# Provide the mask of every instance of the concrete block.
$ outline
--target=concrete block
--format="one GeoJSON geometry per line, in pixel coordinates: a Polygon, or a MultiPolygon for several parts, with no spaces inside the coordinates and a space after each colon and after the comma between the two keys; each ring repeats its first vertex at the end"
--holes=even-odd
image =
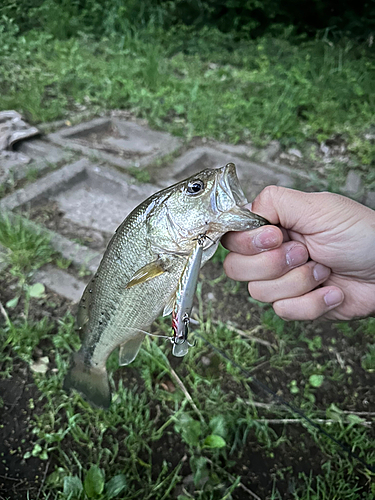
{"type": "Polygon", "coordinates": [[[344,185],[343,191],[350,196],[352,196],[356,194],[360,191],[362,187],[362,183],[361,176],[354,170],[350,170],[347,176],[345,186],[344,185]]]}
{"type": "MultiPolygon", "coordinates": [[[[69,239],[55,231],[46,228],[27,219],[23,219],[36,231],[42,231],[50,237],[52,246],[65,257],[77,265],[86,267],[89,271],[95,271],[105,249],[105,242],[133,209],[147,198],[160,189],[158,186],[150,184],[139,185],[128,175],[92,164],[85,158],[51,173],[22,189],[0,200],[0,209],[11,211],[28,205],[35,206],[42,200],[47,199],[56,202],[67,224],[78,225],[83,229],[90,229],[104,233],[103,242],[103,248],[99,251],[92,250],[69,239]]],[[[77,230],[75,238],[83,233],[77,230]]]]}
{"type": "Polygon", "coordinates": [[[45,140],[37,139],[34,138],[18,142],[14,146],[14,151],[4,151],[0,159],[0,183],[4,183],[10,180],[19,180],[25,178],[29,170],[38,171],[43,171],[52,164],[55,165],[67,161],[71,154],[45,140]]]}
{"type": "Polygon", "coordinates": [[[19,143],[15,146],[15,150],[22,153],[27,156],[31,158],[36,167],[40,163],[46,164],[54,164],[59,163],[67,157],[67,153],[61,148],[56,146],[48,141],[39,139],[32,139],[27,141],[23,141],[19,143]]]}
{"type": "Polygon", "coordinates": [[[156,186],[151,184],[137,184],[127,176],[122,175],[118,172],[114,173],[104,167],[93,166],[90,170],[86,170],[87,177],[71,185],[69,189],[62,190],[52,198],[57,202],[65,217],[79,225],[108,233],[113,233],[131,211],[143,201],[160,189],[156,186]]]}
{"type": "Polygon", "coordinates": [[[0,244],[0,273],[5,270],[8,266],[8,262],[7,258],[8,252],[7,248],[0,244]]]}
{"type": "Polygon", "coordinates": [[[76,162],[51,173],[29,185],[24,188],[18,190],[0,200],[0,206],[12,210],[15,208],[34,201],[38,198],[46,198],[66,189],[73,184],[87,176],[86,169],[89,165],[88,160],[83,159],[76,162]]]}
{"type": "Polygon", "coordinates": [[[50,265],[48,265],[34,273],[33,281],[42,283],[49,289],[61,296],[75,303],[79,301],[86,285],[84,282],[76,278],[65,271],[50,265]]]}
{"type": "Polygon", "coordinates": [[[365,201],[365,205],[369,207],[370,208],[375,210],[375,191],[370,191],[369,193],[368,191],[365,201]]]}
{"type": "Polygon", "coordinates": [[[249,199],[253,199],[266,185],[273,184],[291,187],[294,183],[294,178],[298,176],[298,172],[293,171],[287,167],[280,166],[274,163],[270,169],[269,164],[263,164],[247,160],[240,156],[236,156],[220,151],[208,146],[204,146],[189,150],[183,155],[176,159],[172,166],[166,167],[158,171],[158,179],[162,179],[163,186],[170,184],[167,173],[172,173],[174,179],[178,181],[196,173],[205,168],[216,168],[224,165],[230,161],[236,164],[238,176],[243,188],[249,199]]]}
{"type": "Polygon", "coordinates": [[[259,149],[259,150],[255,155],[254,159],[258,161],[263,162],[273,161],[281,151],[281,146],[279,141],[275,140],[272,140],[265,148],[259,149]]]}
{"type": "Polygon", "coordinates": [[[168,133],[152,130],[135,122],[115,117],[106,117],[96,119],[71,127],[63,129],[48,135],[49,140],[56,144],[108,162],[124,169],[133,166],[147,166],[158,158],[171,154],[182,145],[182,141],[168,133]]]}

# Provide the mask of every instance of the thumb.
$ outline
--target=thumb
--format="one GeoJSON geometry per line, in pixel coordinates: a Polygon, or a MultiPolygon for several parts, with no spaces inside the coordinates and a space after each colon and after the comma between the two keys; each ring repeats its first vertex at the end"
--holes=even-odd
{"type": "Polygon", "coordinates": [[[336,214],[338,218],[343,217],[343,212],[347,211],[352,201],[342,196],[324,192],[318,193],[306,193],[287,188],[275,186],[267,186],[256,198],[252,204],[252,211],[264,217],[269,220],[271,224],[278,224],[287,229],[306,234],[316,232],[318,224],[321,231],[329,228],[324,226],[331,226],[333,218],[336,214]]]}

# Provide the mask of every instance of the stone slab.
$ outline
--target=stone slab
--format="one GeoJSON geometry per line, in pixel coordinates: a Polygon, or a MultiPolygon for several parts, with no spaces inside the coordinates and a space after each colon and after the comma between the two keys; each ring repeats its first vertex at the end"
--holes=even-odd
{"type": "Polygon", "coordinates": [[[82,159],[51,173],[29,185],[16,191],[0,200],[0,208],[3,207],[9,210],[13,210],[15,208],[34,201],[38,198],[46,198],[52,196],[60,191],[65,190],[69,187],[87,176],[86,169],[90,165],[89,161],[85,159],[82,159]]]}
{"type": "Polygon", "coordinates": [[[236,164],[238,176],[244,190],[250,199],[254,198],[264,187],[270,184],[274,184],[287,187],[292,187],[298,174],[287,167],[277,168],[275,163],[271,169],[267,164],[257,163],[233,154],[233,148],[231,153],[223,152],[220,147],[215,149],[209,146],[203,146],[189,150],[175,161],[171,167],[167,167],[160,169],[153,173],[153,179],[161,185],[166,186],[171,183],[170,175],[172,175],[174,181],[178,181],[196,173],[205,168],[216,168],[224,165],[230,161],[236,164]]]}
{"type": "MultiPolygon", "coordinates": [[[[123,173],[93,164],[86,159],[82,159],[49,174],[24,188],[0,200],[0,209],[10,211],[30,205],[35,206],[41,201],[46,199],[56,201],[60,210],[64,213],[64,218],[83,228],[90,228],[101,231],[110,236],[133,209],[160,188],[156,185],[135,183],[134,179],[123,173]]],[[[53,247],[69,260],[79,266],[83,266],[92,272],[98,267],[102,254],[70,240],[64,236],[39,225],[34,222],[24,218],[25,222],[35,230],[42,230],[50,237],[53,247]]]]}
{"type": "Polygon", "coordinates": [[[158,190],[157,186],[150,184],[137,184],[118,172],[112,172],[104,167],[93,166],[89,171],[86,178],[53,196],[52,199],[56,200],[61,210],[65,213],[65,217],[79,225],[108,233],[113,233],[131,211],[142,202],[158,190]]]}
{"type": "Polygon", "coordinates": [[[0,244],[0,273],[8,267],[8,262],[7,258],[8,252],[7,248],[0,244]]]}
{"type": "Polygon", "coordinates": [[[375,191],[369,191],[367,194],[365,201],[365,205],[369,207],[370,208],[375,210],[375,191]]]}
{"type": "Polygon", "coordinates": [[[84,282],[76,278],[65,271],[50,265],[48,265],[34,273],[33,281],[42,283],[49,289],[61,296],[75,303],[79,302],[86,285],[84,282]]]}
{"type": "Polygon", "coordinates": [[[168,133],[152,130],[135,122],[115,117],[104,117],[85,122],[75,126],[63,129],[48,135],[48,139],[56,144],[105,161],[124,169],[134,166],[145,166],[153,163],[156,159],[172,153],[181,147],[182,141],[168,133]]]}
{"type": "Polygon", "coordinates": [[[45,199],[55,200],[67,218],[83,227],[88,227],[108,233],[113,233],[129,213],[139,204],[158,190],[158,186],[150,184],[138,184],[128,175],[93,164],[86,159],[82,159],[49,174],[24,188],[18,190],[0,201],[0,206],[12,210],[26,204],[35,204],[38,200],[45,199]]]}
{"type": "Polygon", "coordinates": [[[43,171],[51,165],[60,164],[70,159],[71,153],[65,151],[61,148],[45,140],[39,139],[29,139],[15,144],[14,150],[17,154],[9,153],[8,157],[4,156],[0,157],[0,183],[6,182],[10,179],[15,180],[20,180],[27,176],[29,171],[43,171]]]}
{"type": "Polygon", "coordinates": [[[346,180],[345,186],[343,188],[343,192],[349,195],[349,196],[353,196],[357,194],[361,190],[362,186],[362,181],[360,176],[356,171],[352,170],[351,169],[348,173],[346,180]]]}
{"type": "Polygon", "coordinates": [[[15,145],[15,150],[22,153],[31,158],[33,162],[36,165],[43,163],[44,164],[56,164],[61,162],[65,160],[71,156],[65,151],[61,148],[53,144],[46,140],[40,139],[29,139],[31,140],[21,142],[15,145]]]}

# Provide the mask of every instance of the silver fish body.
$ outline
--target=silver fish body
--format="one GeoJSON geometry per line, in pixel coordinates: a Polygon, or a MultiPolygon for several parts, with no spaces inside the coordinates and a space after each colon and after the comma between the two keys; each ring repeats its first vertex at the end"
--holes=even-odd
{"type": "Polygon", "coordinates": [[[78,313],[78,325],[83,332],[82,348],[75,354],[64,384],[65,389],[76,389],[95,406],[109,407],[111,398],[106,362],[111,352],[120,345],[120,364],[126,365],[136,357],[145,334],[139,330],[147,330],[164,308],[173,301],[181,274],[196,243],[198,235],[206,234],[213,243],[204,249],[201,262],[202,266],[214,254],[221,236],[226,232],[253,229],[269,222],[241,206],[247,202],[239,184],[233,163],[218,169],[207,169],[183,181],[156,193],[135,208],[119,227],[111,240],[95,275],[86,287],[81,300],[78,313]]]}

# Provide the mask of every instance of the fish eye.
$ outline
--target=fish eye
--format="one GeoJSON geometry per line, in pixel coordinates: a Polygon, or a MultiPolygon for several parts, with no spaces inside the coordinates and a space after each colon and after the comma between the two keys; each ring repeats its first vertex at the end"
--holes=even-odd
{"type": "Polygon", "coordinates": [[[198,179],[190,182],[189,183],[187,187],[187,193],[193,195],[195,195],[199,193],[200,191],[204,189],[204,182],[198,179]]]}

